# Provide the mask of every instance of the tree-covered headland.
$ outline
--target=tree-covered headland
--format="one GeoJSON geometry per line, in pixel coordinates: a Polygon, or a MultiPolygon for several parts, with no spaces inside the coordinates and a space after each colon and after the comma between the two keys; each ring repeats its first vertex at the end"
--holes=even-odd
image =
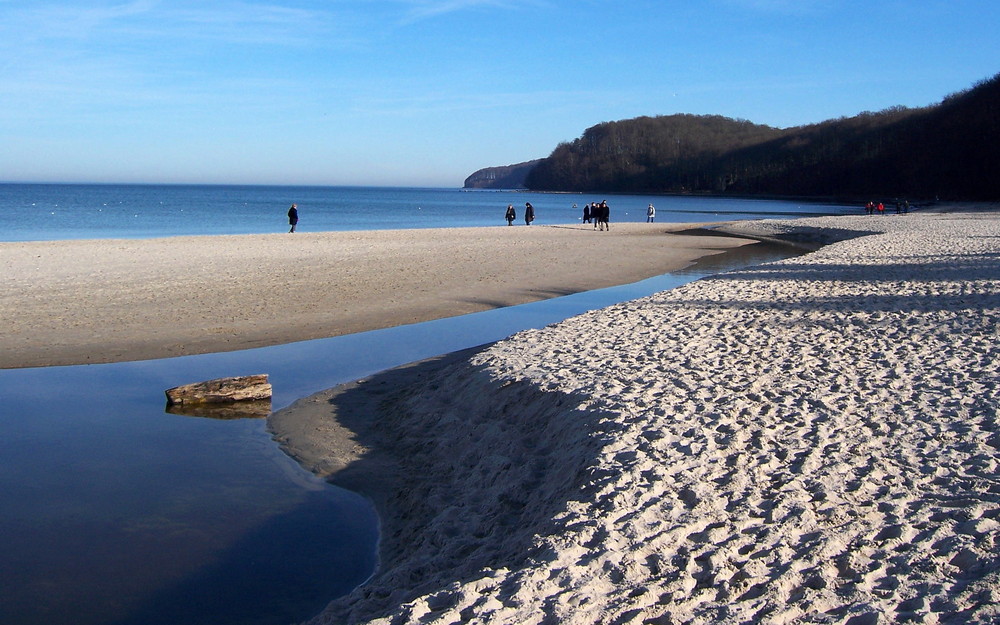
{"type": "Polygon", "coordinates": [[[1000,200],[1000,74],[925,108],[896,107],[799,127],[780,129],[719,116],[678,114],[602,123],[587,129],[580,138],[558,145],[550,155],[525,170],[524,188],[542,191],[583,191],[790,196],[852,199],[879,197],[940,198],[959,200],[1000,200]]]}

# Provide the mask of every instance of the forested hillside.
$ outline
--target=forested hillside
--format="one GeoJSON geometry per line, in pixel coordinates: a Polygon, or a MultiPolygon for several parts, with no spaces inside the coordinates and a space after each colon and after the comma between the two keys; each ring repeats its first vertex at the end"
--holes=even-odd
{"type": "Polygon", "coordinates": [[[717,116],[672,115],[603,123],[586,130],[580,138],[559,146],[529,172],[524,184],[532,190],[574,191],[705,193],[748,195],[784,195],[851,198],[894,197],[1000,200],[1000,73],[966,91],[945,98],[939,105],[917,109],[898,107],[791,129],[779,129],[717,116]]]}
{"type": "Polygon", "coordinates": [[[586,130],[582,137],[570,143],[560,144],[547,159],[543,159],[529,174],[525,182],[530,189],[567,191],[574,190],[636,191],[656,190],[695,191],[713,187],[710,170],[720,156],[746,146],[756,145],[782,136],[782,130],[718,116],[672,115],[603,123],[586,130]]]}

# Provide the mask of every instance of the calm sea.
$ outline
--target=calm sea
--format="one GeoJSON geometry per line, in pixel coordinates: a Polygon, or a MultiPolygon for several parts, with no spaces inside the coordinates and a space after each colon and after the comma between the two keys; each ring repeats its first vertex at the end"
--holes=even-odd
{"type": "Polygon", "coordinates": [[[502,225],[507,204],[513,205],[521,219],[526,201],[535,207],[536,225],[576,223],[582,219],[582,206],[593,201],[608,200],[612,222],[640,222],[646,220],[646,208],[651,202],[656,208],[658,222],[694,222],[774,217],[843,214],[852,209],[832,204],[700,197],[581,194],[559,194],[416,188],[170,185],[0,184],[0,240],[13,241],[100,238],[144,238],[192,235],[281,233],[288,230],[286,214],[291,203],[298,204],[300,232],[502,225]]]}
{"type": "MultiPolygon", "coordinates": [[[[72,622],[80,625],[231,624],[276,625],[305,619],[370,575],[376,563],[377,518],[368,500],[317,481],[278,450],[261,419],[218,420],[166,413],[162,390],[183,383],[232,375],[270,373],[276,409],[321,389],[411,361],[496,340],[525,328],[542,326],[588,310],[662,290],[732,266],[775,259],[787,251],[759,249],[740,259],[712,257],[695,270],[629,285],[477,314],[355,335],[238,352],[130,363],[0,371],[0,458],[0,623],[41,624],[72,622]]],[[[13,241],[285,232],[287,205],[296,201],[300,210],[300,231],[500,225],[507,204],[534,204],[540,224],[578,221],[578,206],[597,198],[582,195],[474,192],[446,189],[0,184],[0,240],[13,241]]],[[[648,203],[657,205],[657,221],[697,221],[842,212],[842,207],[781,202],[668,197],[608,196],[613,220],[643,221],[648,203]]]]}

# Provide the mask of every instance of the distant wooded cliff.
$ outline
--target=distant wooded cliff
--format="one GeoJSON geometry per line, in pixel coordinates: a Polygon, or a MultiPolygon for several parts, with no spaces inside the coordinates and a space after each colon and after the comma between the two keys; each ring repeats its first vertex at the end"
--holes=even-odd
{"type": "Polygon", "coordinates": [[[478,189],[525,189],[525,179],[533,167],[543,159],[537,159],[528,162],[496,167],[489,167],[476,171],[465,180],[464,188],[478,189]]]}
{"type": "Polygon", "coordinates": [[[785,130],[718,116],[675,115],[639,118],[599,124],[587,129],[579,139],[558,145],[547,158],[511,166],[481,170],[466,180],[466,188],[522,188],[547,191],[586,191],[801,196],[853,199],[893,197],[1000,200],[1000,74],[965,91],[946,97],[940,104],[916,109],[897,107],[785,130]],[[491,178],[504,184],[490,185],[491,178]]]}

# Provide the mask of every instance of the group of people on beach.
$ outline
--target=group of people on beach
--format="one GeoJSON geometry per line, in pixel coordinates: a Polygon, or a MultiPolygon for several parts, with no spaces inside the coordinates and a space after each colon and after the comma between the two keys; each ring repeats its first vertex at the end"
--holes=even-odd
{"type": "MultiPolygon", "coordinates": [[[[605,199],[604,201],[587,203],[584,207],[582,221],[586,224],[593,223],[595,230],[610,231],[610,207],[605,199]]],[[[526,202],[524,217],[526,225],[530,225],[535,216],[534,209],[530,202],[526,202]]],[[[510,203],[506,210],[505,216],[508,226],[512,226],[517,217],[515,208],[510,203]]],[[[646,209],[647,223],[653,223],[655,218],[655,207],[651,202],[646,209]]],[[[578,207],[574,203],[573,208],[578,207]]]]}
{"type": "MultiPolygon", "coordinates": [[[[870,215],[877,214],[885,216],[885,206],[883,202],[875,203],[870,201],[865,205],[866,214],[870,215]]],[[[904,214],[910,212],[910,202],[906,200],[901,201],[897,199],[894,201],[896,214],[904,214]]]]}
{"type": "Polygon", "coordinates": [[[591,223],[593,220],[594,229],[606,230],[609,231],[610,227],[609,221],[610,217],[610,209],[606,201],[598,202],[586,204],[583,210],[583,223],[591,223]]]}
{"type": "MultiPolygon", "coordinates": [[[[610,231],[610,209],[606,200],[599,203],[595,202],[586,204],[583,210],[583,223],[593,223],[595,230],[610,231]]],[[[290,228],[289,232],[294,234],[298,221],[297,205],[293,203],[287,213],[290,228]]],[[[534,221],[535,215],[534,208],[530,202],[525,202],[524,223],[529,226],[534,221]]],[[[508,226],[511,226],[516,219],[516,212],[513,205],[508,205],[505,215],[508,226]]],[[[647,223],[652,223],[655,216],[655,207],[650,203],[647,209],[647,223]]],[[[910,205],[906,201],[907,211],[910,205]]],[[[883,210],[880,202],[879,211],[883,210]]],[[[868,207],[873,206],[870,201],[868,207]]],[[[899,205],[897,201],[897,213],[899,205]]]]}

